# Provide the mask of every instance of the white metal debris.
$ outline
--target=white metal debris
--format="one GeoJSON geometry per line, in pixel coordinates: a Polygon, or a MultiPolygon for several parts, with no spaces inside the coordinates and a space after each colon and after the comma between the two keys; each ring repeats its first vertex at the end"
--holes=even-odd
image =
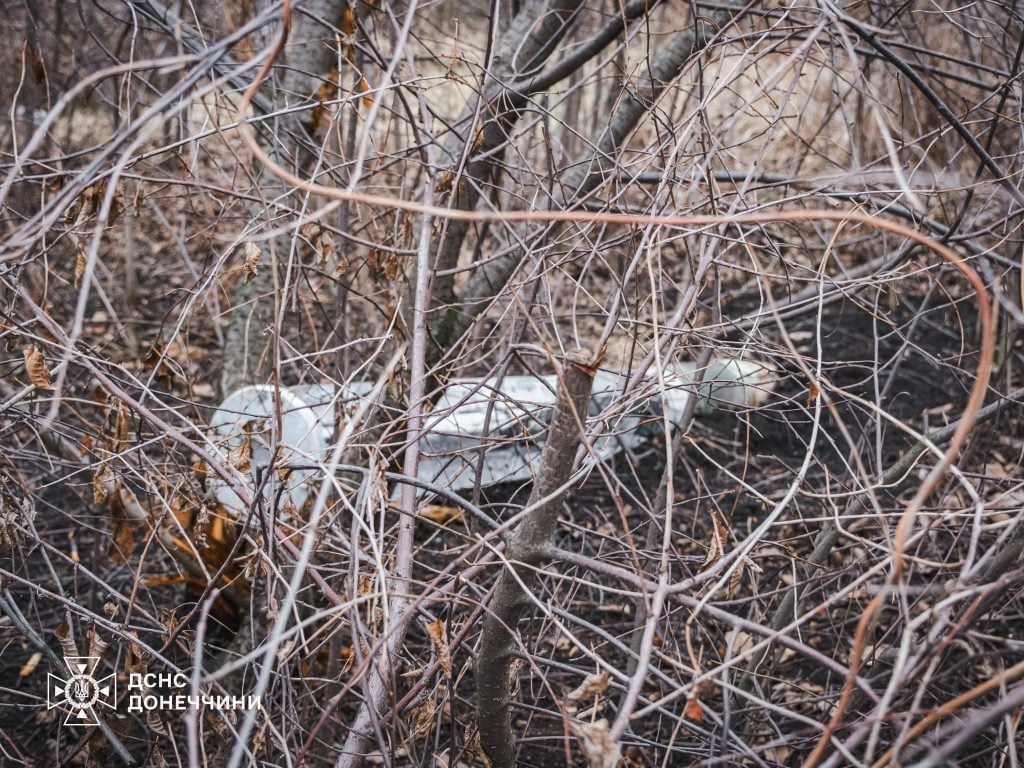
{"type": "MultiPolygon", "coordinates": [[[[454,491],[480,486],[531,479],[539,464],[539,457],[556,398],[557,376],[510,375],[499,379],[467,379],[451,382],[428,416],[420,443],[419,479],[454,491]]],[[[251,448],[252,487],[262,484],[264,497],[300,511],[322,475],[331,444],[337,408],[356,405],[372,390],[371,382],[359,382],[339,390],[334,384],[285,387],[249,386],[229,395],[210,419],[211,437],[225,456],[247,439],[251,448]],[[265,476],[276,451],[273,476],[265,476]]],[[[710,363],[699,386],[695,385],[695,363],[672,364],[660,376],[649,370],[644,385],[627,398],[622,396],[626,376],[600,371],[594,379],[589,421],[603,425],[588,460],[593,462],[636,447],[680,421],[690,397],[697,394],[700,409],[716,405],[755,406],[762,403],[774,384],[774,370],[762,363],[725,357],[710,363]]],[[[219,481],[214,488],[217,500],[232,512],[244,513],[244,505],[231,489],[219,481]]]]}

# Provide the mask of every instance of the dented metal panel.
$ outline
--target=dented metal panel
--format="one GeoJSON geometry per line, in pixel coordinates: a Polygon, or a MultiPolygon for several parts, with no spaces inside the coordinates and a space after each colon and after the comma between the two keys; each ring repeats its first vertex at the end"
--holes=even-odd
{"type": "MultiPolygon", "coordinates": [[[[557,395],[557,376],[514,375],[501,378],[456,380],[449,385],[426,418],[420,445],[419,479],[454,491],[483,486],[530,480],[539,467],[540,454],[557,395]]],[[[264,498],[300,511],[323,476],[339,407],[350,414],[371,391],[371,382],[359,382],[341,389],[333,385],[310,385],[276,389],[268,386],[245,387],[226,398],[211,420],[211,435],[224,455],[237,456],[240,444],[249,444],[253,487],[263,482],[264,498]],[[263,477],[274,451],[278,454],[273,477],[263,477]]],[[[639,446],[681,419],[690,397],[697,394],[702,409],[717,405],[755,406],[763,402],[772,385],[775,373],[768,367],[752,361],[724,358],[711,362],[700,385],[694,385],[695,363],[671,364],[660,374],[650,370],[642,387],[626,401],[622,397],[626,376],[600,371],[594,381],[589,417],[604,426],[585,461],[593,462],[639,446]]],[[[246,511],[235,493],[222,484],[214,488],[218,502],[237,513],[246,511]]]]}

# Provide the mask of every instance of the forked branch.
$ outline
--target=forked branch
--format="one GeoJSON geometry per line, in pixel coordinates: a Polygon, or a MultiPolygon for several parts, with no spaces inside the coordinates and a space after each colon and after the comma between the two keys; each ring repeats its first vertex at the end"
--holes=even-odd
{"type": "Polygon", "coordinates": [[[508,768],[514,765],[514,742],[511,719],[512,682],[510,678],[516,626],[524,614],[529,603],[528,593],[537,582],[537,569],[547,558],[545,553],[555,532],[559,512],[583,434],[583,427],[597,363],[578,357],[567,359],[560,381],[554,413],[548,437],[542,452],[540,470],[529,500],[526,515],[507,540],[506,555],[510,567],[500,576],[485,619],[476,664],[478,707],[478,725],[481,744],[495,768],[508,768]]]}

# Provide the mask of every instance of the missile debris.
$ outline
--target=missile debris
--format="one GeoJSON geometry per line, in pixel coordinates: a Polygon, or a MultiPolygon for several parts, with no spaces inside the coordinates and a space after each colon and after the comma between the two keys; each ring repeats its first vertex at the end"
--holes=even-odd
{"type": "MultiPolygon", "coordinates": [[[[501,378],[456,380],[449,384],[424,421],[420,442],[419,480],[455,491],[530,480],[536,471],[556,396],[557,376],[508,375],[501,378]]],[[[252,488],[262,487],[264,499],[299,511],[315,494],[316,485],[323,479],[334,436],[335,415],[340,407],[351,413],[372,390],[372,382],[358,382],[341,387],[329,383],[278,388],[262,385],[241,388],[227,397],[210,419],[210,436],[225,457],[248,440],[252,488]]],[[[765,364],[734,358],[712,360],[698,386],[695,363],[673,363],[661,371],[649,370],[640,386],[625,394],[627,376],[601,371],[595,377],[587,425],[601,427],[585,460],[592,463],[638,447],[680,422],[690,397],[699,397],[698,412],[718,406],[753,407],[762,404],[774,385],[775,371],[765,364]]],[[[237,515],[247,511],[235,492],[219,479],[212,488],[218,502],[237,515]]]]}

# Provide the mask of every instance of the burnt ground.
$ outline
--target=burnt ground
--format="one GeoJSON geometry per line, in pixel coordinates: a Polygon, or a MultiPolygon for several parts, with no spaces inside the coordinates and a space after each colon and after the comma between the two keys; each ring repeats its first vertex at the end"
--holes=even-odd
{"type": "MultiPolygon", "coordinates": [[[[871,475],[886,469],[913,441],[850,396],[881,404],[894,419],[924,431],[955,421],[967,394],[977,331],[968,301],[952,306],[924,291],[899,297],[879,316],[852,299],[828,307],[821,324],[823,374],[835,412],[826,409],[806,477],[786,513],[717,606],[754,621],[766,623],[796,578],[807,585],[809,605],[848,584],[881,556],[854,538],[839,540],[825,565],[807,578],[798,571],[833,507],[822,495],[854,489],[849,448],[836,425],[838,415],[871,475]]],[[[131,556],[117,552],[116,511],[94,501],[90,474],[47,451],[26,420],[5,425],[13,465],[32,468],[24,479],[36,490],[38,544],[23,544],[4,558],[4,588],[56,654],[62,650],[52,631],[68,619],[62,600],[72,601],[98,616],[110,615],[114,595],[136,595],[140,637],[176,664],[189,665],[197,588],[165,577],[181,570],[171,557],[140,532],[126,542],[131,556]]],[[[704,567],[715,535],[735,544],[762,521],[770,501],[779,500],[803,461],[812,430],[813,395],[806,378],[775,338],[780,377],[768,405],[749,411],[721,409],[700,415],[690,429],[690,443],[675,459],[672,579],[694,575],[704,567]]],[[[638,724],[624,745],[631,765],[685,764],[717,756],[729,763],[744,763],[724,727],[757,748],[766,764],[795,765],[818,739],[815,730],[767,715],[713,685],[701,690],[702,718],[679,717],[687,699],[678,699],[638,724]]],[[[567,498],[559,545],[632,569],[634,547],[643,553],[650,507],[664,469],[664,441],[657,438],[646,451],[609,462],[611,485],[597,473],[567,498]]],[[[24,757],[35,766],[110,759],[109,750],[97,736],[61,726],[59,713],[45,708],[47,660],[32,662],[36,651],[9,618],[0,623],[0,682],[6,704],[0,707],[0,767],[24,757]]],[[[543,685],[528,665],[521,668],[516,724],[521,740],[521,766],[565,766],[568,743],[555,696],[561,698],[595,668],[550,620],[536,615],[529,630],[531,655],[544,672],[543,685]]],[[[544,579],[543,594],[579,642],[614,668],[626,669],[636,607],[611,584],[570,568],[552,567],[564,577],[544,579]]],[[[214,337],[197,338],[184,350],[160,350],[163,322],[175,309],[173,285],[134,328],[139,354],[123,363],[140,376],[152,374],[154,390],[201,418],[189,401],[197,383],[212,378],[217,361],[214,337]]],[[[729,626],[708,620],[688,624],[689,612],[675,604],[658,627],[659,654],[643,694],[652,701],[669,695],[692,677],[668,658],[705,668],[723,660],[737,641],[729,626]]],[[[1006,655],[1006,645],[983,640],[1018,634],[1019,609],[1012,594],[979,619],[970,638],[945,650],[923,701],[941,703],[984,677],[1006,655]]],[[[795,654],[781,660],[769,678],[732,678],[774,703],[819,721],[844,680],[795,654]]],[[[473,713],[472,646],[452,650],[460,671],[432,737],[408,758],[408,764],[429,765],[432,752],[460,748],[473,713]]],[[[1019,404],[1007,408],[973,436],[963,464],[977,471],[1020,455],[1023,416],[1019,404]]],[[[851,633],[865,602],[862,592],[838,601],[803,628],[802,640],[840,663],[847,663],[851,633]]],[[[54,429],[85,448],[115,425],[108,405],[91,398],[90,382],[83,377],[69,384],[81,397],[54,429]]],[[[427,581],[465,545],[467,530],[456,525],[426,534],[417,552],[418,576],[427,581]]],[[[138,758],[152,760],[169,746],[142,717],[118,715],[111,724],[138,758]]],[[[208,656],[229,645],[247,610],[227,599],[215,609],[207,633],[208,656]]],[[[966,547],[965,532],[944,523],[941,509],[933,509],[936,523],[917,554],[951,557],[966,547]]],[[[485,488],[480,503],[489,514],[502,518],[524,503],[530,486],[485,488]]],[[[868,676],[884,688],[896,623],[878,622],[868,676]]],[[[177,478],[189,475],[190,458],[161,443],[141,467],[177,478]]],[[[787,331],[807,363],[813,365],[815,319],[788,320],[787,331]]],[[[896,515],[915,487],[916,474],[877,495],[883,515],[896,515]]],[[[299,709],[311,723],[317,718],[326,688],[311,684],[299,709]]],[[[92,315],[97,344],[106,352],[123,348],[101,316],[92,315]]],[[[419,629],[412,636],[407,666],[430,661],[430,643],[419,629]]],[[[466,604],[456,601],[440,612],[454,629],[470,615],[466,604]]],[[[592,715],[612,718],[620,691],[611,687],[592,715]]],[[[118,640],[112,668],[131,668],[131,645],[118,640]]],[[[989,765],[991,744],[980,738],[977,761],[963,765],[989,765]]],[[[342,725],[354,716],[354,703],[345,702],[335,715],[342,725]]],[[[924,586],[942,575],[922,567],[914,578],[924,586]]],[[[879,537],[879,520],[862,523],[865,538],[879,537]]],[[[74,637],[88,637],[88,622],[75,620],[74,637]]],[[[853,711],[871,709],[866,702],[854,700],[853,711]]],[[[43,405],[28,405],[36,416],[43,405]]]]}
{"type": "MultiPolygon", "coordinates": [[[[799,492],[765,545],[754,549],[753,563],[722,605],[753,621],[767,622],[833,510],[822,494],[852,491],[850,449],[836,425],[840,419],[870,472],[880,474],[916,442],[853,398],[879,403],[892,418],[926,433],[956,420],[966,398],[975,357],[968,354],[976,329],[971,311],[912,295],[902,297],[882,321],[851,300],[831,307],[822,321],[822,377],[833,385],[812,458],[799,492]]],[[[706,563],[716,517],[724,523],[730,543],[740,541],[763,520],[768,505],[758,499],[779,500],[804,460],[812,430],[810,383],[796,364],[784,368],[771,404],[753,411],[718,410],[698,417],[689,434],[694,444],[675,457],[673,579],[697,574],[706,563]]],[[[617,482],[613,492],[598,472],[566,501],[560,545],[633,570],[632,546],[644,548],[649,509],[664,470],[664,442],[658,440],[642,455],[615,457],[608,469],[617,482]]],[[[567,588],[572,591],[572,615],[559,613],[582,643],[614,668],[625,669],[636,606],[616,594],[615,587],[569,567],[564,573],[581,581],[571,589],[558,579],[547,582],[552,605],[565,605],[567,588]]],[[[681,764],[730,755],[742,765],[724,739],[721,722],[685,720],[681,733],[677,721],[650,717],[637,730],[626,754],[637,765],[681,764]],[[665,754],[665,743],[675,744],[672,755],[665,754]]],[[[565,766],[565,728],[549,690],[523,669],[518,726],[526,731],[519,758],[523,766],[565,766]]],[[[822,721],[821,695],[838,691],[844,680],[796,655],[782,664],[775,677],[757,682],[763,695],[776,704],[799,703],[796,710],[822,721]]],[[[761,754],[770,764],[797,765],[816,741],[817,733],[805,727],[779,726],[733,697],[729,716],[736,733],[751,743],[782,742],[761,754]]],[[[1005,650],[979,643],[948,649],[925,700],[937,703],[983,678],[1005,650]]],[[[547,663],[545,681],[563,696],[594,668],[574,647],[560,641],[551,621],[535,616],[532,653],[547,663]]],[[[1013,402],[971,437],[962,465],[983,466],[994,456],[1020,456],[1024,411],[1013,402]]],[[[805,627],[804,641],[838,661],[846,662],[852,631],[863,607],[862,597],[842,601],[805,627]]],[[[811,604],[849,583],[872,559],[857,542],[840,539],[824,566],[817,570],[803,599],[811,604]]],[[[916,554],[945,558],[966,548],[966,531],[942,525],[942,508],[929,508],[938,521],[916,554]]],[[[721,660],[731,627],[703,620],[689,639],[707,663],[721,660]]],[[[690,658],[684,635],[689,612],[677,608],[660,624],[658,641],[668,657],[690,658]]],[[[895,517],[917,487],[917,470],[901,482],[876,494],[883,515],[895,517]]],[[[688,680],[677,670],[663,666],[651,676],[645,693],[657,700],[688,680]]],[[[1013,637],[1019,630],[1016,617],[998,614],[982,618],[976,632],[1013,637]]],[[[813,355],[813,317],[787,325],[802,354],[813,355]]],[[[529,486],[491,489],[488,495],[515,508],[528,494],[529,486]]],[[[881,651],[871,658],[870,679],[884,689],[890,663],[881,651]]],[[[895,641],[896,633],[881,620],[873,642],[880,650],[895,641]]],[[[600,703],[597,716],[613,717],[619,690],[600,703]]],[[[988,764],[991,742],[980,739],[978,757],[962,765],[988,764]]],[[[725,717],[721,693],[710,692],[707,706],[725,717]]],[[[922,567],[918,583],[931,584],[939,575],[922,567]]],[[[877,519],[861,531],[877,530],[877,519]]],[[[894,733],[883,727],[883,740],[894,733]]]]}

